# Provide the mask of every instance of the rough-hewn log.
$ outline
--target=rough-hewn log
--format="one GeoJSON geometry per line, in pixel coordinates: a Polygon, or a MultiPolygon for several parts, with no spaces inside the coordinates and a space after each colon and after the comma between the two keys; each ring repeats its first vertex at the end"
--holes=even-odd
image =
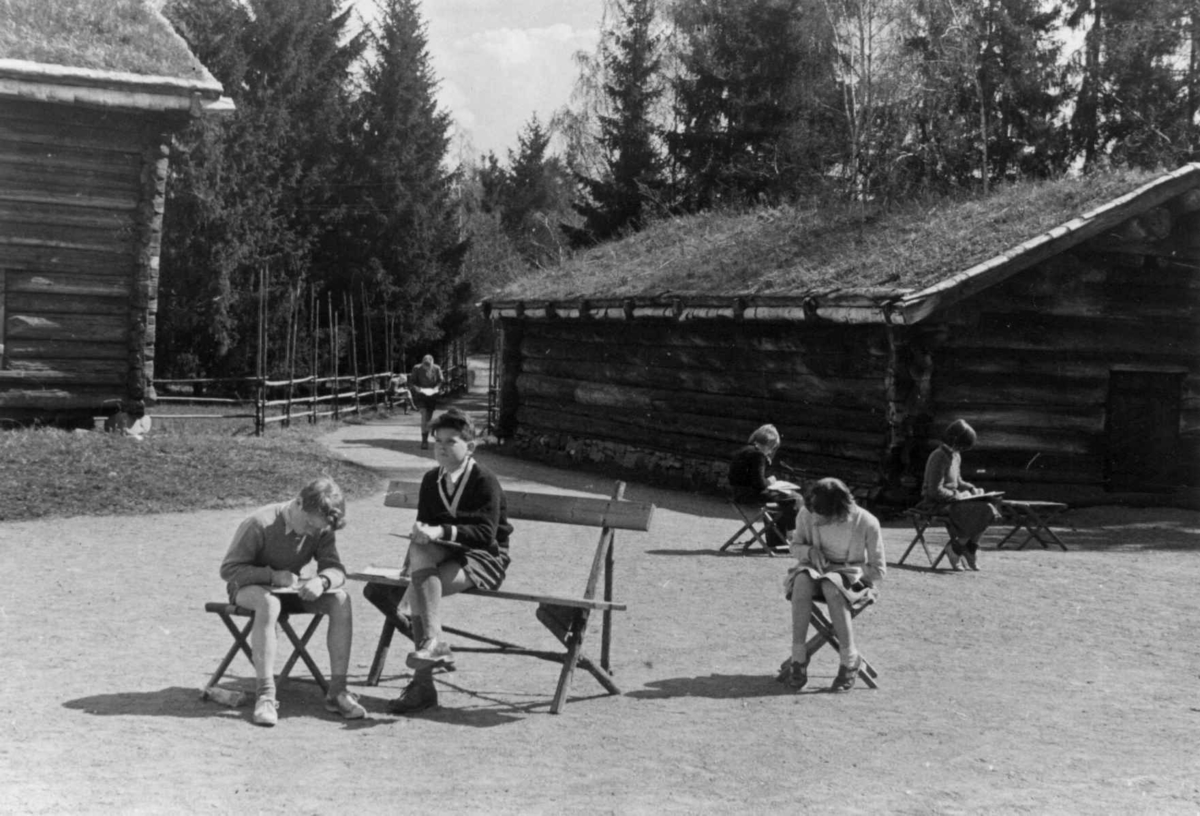
{"type": "Polygon", "coordinates": [[[9,360],[9,370],[33,372],[57,372],[66,374],[83,373],[119,379],[125,376],[126,364],[123,356],[119,358],[106,359],[50,358],[9,360]]]}
{"type": "Polygon", "coordinates": [[[130,280],[114,277],[94,277],[60,272],[40,273],[11,272],[8,277],[8,292],[13,293],[25,293],[75,298],[127,298],[130,293],[130,280]]]}
{"type": "Polygon", "coordinates": [[[800,352],[821,355],[857,355],[868,354],[886,359],[886,339],[882,327],[870,326],[856,327],[842,326],[769,324],[735,329],[731,326],[719,328],[703,323],[684,325],[669,321],[638,321],[635,326],[618,323],[589,323],[581,321],[545,322],[527,321],[527,338],[543,337],[569,343],[581,342],[627,344],[668,347],[672,346],[734,348],[753,352],[774,353],[800,352]]]}
{"type": "Polygon", "coordinates": [[[124,317],[108,317],[89,315],[59,315],[53,317],[15,314],[9,313],[7,320],[7,335],[10,340],[29,339],[62,340],[66,339],[83,342],[103,342],[127,336],[128,324],[124,317]]]}
{"type": "Polygon", "coordinates": [[[765,353],[729,345],[719,346],[702,346],[624,344],[577,341],[569,342],[547,337],[527,338],[521,351],[532,360],[555,360],[679,369],[734,371],[848,377],[883,377],[884,359],[862,352],[851,354],[781,352],[765,353]]]}
{"type": "Polygon", "coordinates": [[[103,316],[124,316],[128,311],[128,300],[124,298],[105,298],[52,295],[40,295],[11,292],[8,299],[9,312],[13,314],[91,314],[103,316]]]}
{"type": "Polygon", "coordinates": [[[125,372],[122,370],[115,373],[111,370],[63,371],[30,370],[24,369],[0,369],[0,388],[22,388],[26,390],[43,386],[57,388],[84,386],[104,386],[123,387],[125,372]]]}
{"type": "Polygon", "coordinates": [[[952,410],[943,406],[935,412],[931,421],[934,428],[940,430],[956,419],[963,419],[979,431],[986,433],[989,428],[1042,428],[1053,433],[1060,430],[1100,433],[1104,430],[1105,412],[1103,406],[1066,406],[1020,405],[1016,406],[974,406],[952,410]]]}
{"type": "Polygon", "coordinates": [[[95,409],[100,410],[118,403],[126,398],[124,386],[120,385],[103,390],[89,391],[77,388],[55,388],[24,390],[0,390],[0,407],[48,409],[95,409]]]}
{"type": "Polygon", "coordinates": [[[56,340],[9,338],[7,348],[10,357],[15,360],[59,359],[84,360],[126,360],[126,344],[123,337],[113,337],[84,343],[61,339],[56,340]]]}
{"type": "Polygon", "coordinates": [[[1155,321],[1155,331],[1147,333],[1144,321],[1046,316],[1033,312],[1002,315],[981,315],[977,326],[970,329],[953,329],[956,333],[953,343],[956,347],[1026,350],[1058,350],[1069,349],[1073,352],[1118,351],[1124,353],[1150,356],[1200,347],[1200,324],[1184,319],[1155,321]]]}

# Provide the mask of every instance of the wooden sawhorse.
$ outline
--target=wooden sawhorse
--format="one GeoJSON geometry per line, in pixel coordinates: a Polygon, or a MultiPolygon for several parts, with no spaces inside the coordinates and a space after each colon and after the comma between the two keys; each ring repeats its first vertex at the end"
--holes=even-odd
{"type": "Polygon", "coordinates": [[[742,504],[731,500],[730,503],[743,521],[742,526],[719,548],[718,552],[726,552],[729,548],[740,545],[740,554],[748,554],[756,543],[769,556],[774,556],[776,547],[771,544],[772,536],[781,541],[784,537],[773,519],[772,512],[778,512],[779,506],[773,503],[758,505],[742,504]]]}

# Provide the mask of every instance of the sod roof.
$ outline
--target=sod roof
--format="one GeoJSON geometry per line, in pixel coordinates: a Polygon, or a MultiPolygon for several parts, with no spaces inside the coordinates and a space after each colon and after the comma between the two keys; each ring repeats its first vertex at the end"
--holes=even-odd
{"type": "Polygon", "coordinates": [[[159,3],[148,0],[0,0],[0,60],[28,63],[27,71],[37,74],[36,65],[124,75],[191,80],[207,86],[216,85],[215,81],[158,10],[159,3]]]}
{"type": "Polygon", "coordinates": [[[516,280],[494,294],[493,302],[532,300],[553,301],[617,298],[773,297],[832,291],[915,292],[969,270],[1163,177],[1163,173],[1123,170],[1048,181],[1030,181],[1001,186],[988,196],[960,197],[914,203],[861,217],[857,212],[822,206],[784,206],[737,213],[710,212],[659,221],[638,234],[582,252],[562,264],[516,280]]]}

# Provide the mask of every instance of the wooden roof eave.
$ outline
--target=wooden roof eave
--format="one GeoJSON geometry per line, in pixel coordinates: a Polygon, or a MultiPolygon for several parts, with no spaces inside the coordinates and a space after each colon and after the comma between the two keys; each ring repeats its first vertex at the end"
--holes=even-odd
{"type": "Polygon", "coordinates": [[[893,306],[908,290],[879,288],[835,290],[794,296],[673,296],[547,300],[521,299],[485,300],[477,304],[488,317],[527,320],[569,319],[624,320],[663,318],[684,321],[706,320],[807,322],[828,322],[846,324],[885,324],[893,306]]]}
{"type": "Polygon", "coordinates": [[[196,78],[153,76],[36,63],[22,60],[0,59],[0,96],[54,103],[91,105],[100,107],[155,112],[184,112],[194,116],[228,112],[233,109],[232,102],[222,95],[222,86],[206,72],[196,78]]]}
{"type": "Polygon", "coordinates": [[[1017,273],[1112,229],[1131,217],[1131,213],[1156,207],[1200,184],[1200,163],[1190,163],[1120,197],[1054,228],[1007,251],[933,285],[904,296],[895,306],[894,314],[898,321],[907,324],[920,322],[939,309],[949,306],[1003,281],[1017,273]]]}

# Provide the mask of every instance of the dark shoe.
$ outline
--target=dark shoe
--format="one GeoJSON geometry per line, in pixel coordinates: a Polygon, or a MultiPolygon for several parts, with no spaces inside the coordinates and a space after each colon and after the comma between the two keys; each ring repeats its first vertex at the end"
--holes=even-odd
{"type": "Polygon", "coordinates": [[[964,553],[964,557],[968,568],[973,571],[979,571],[976,559],[976,552],[969,550],[964,553]]]}
{"type": "Polygon", "coordinates": [[[414,677],[399,697],[389,702],[386,709],[389,714],[406,715],[438,707],[437,692],[430,675],[414,677]]]}
{"type": "Polygon", "coordinates": [[[422,440],[421,447],[422,450],[427,450],[429,447],[428,441],[426,440],[422,440]]]}
{"type": "Polygon", "coordinates": [[[835,692],[842,692],[851,690],[855,685],[861,663],[861,657],[852,668],[843,665],[839,665],[839,669],[836,677],[831,686],[831,690],[835,692]]]}
{"type": "Polygon", "coordinates": [[[442,641],[430,639],[425,641],[418,650],[408,653],[406,660],[407,667],[414,669],[425,669],[441,667],[448,667],[454,665],[454,657],[449,645],[442,641]]]}
{"type": "Polygon", "coordinates": [[[794,690],[800,690],[807,684],[807,666],[796,661],[792,661],[790,664],[788,677],[786,681],[787,685],[794,690]]]}

